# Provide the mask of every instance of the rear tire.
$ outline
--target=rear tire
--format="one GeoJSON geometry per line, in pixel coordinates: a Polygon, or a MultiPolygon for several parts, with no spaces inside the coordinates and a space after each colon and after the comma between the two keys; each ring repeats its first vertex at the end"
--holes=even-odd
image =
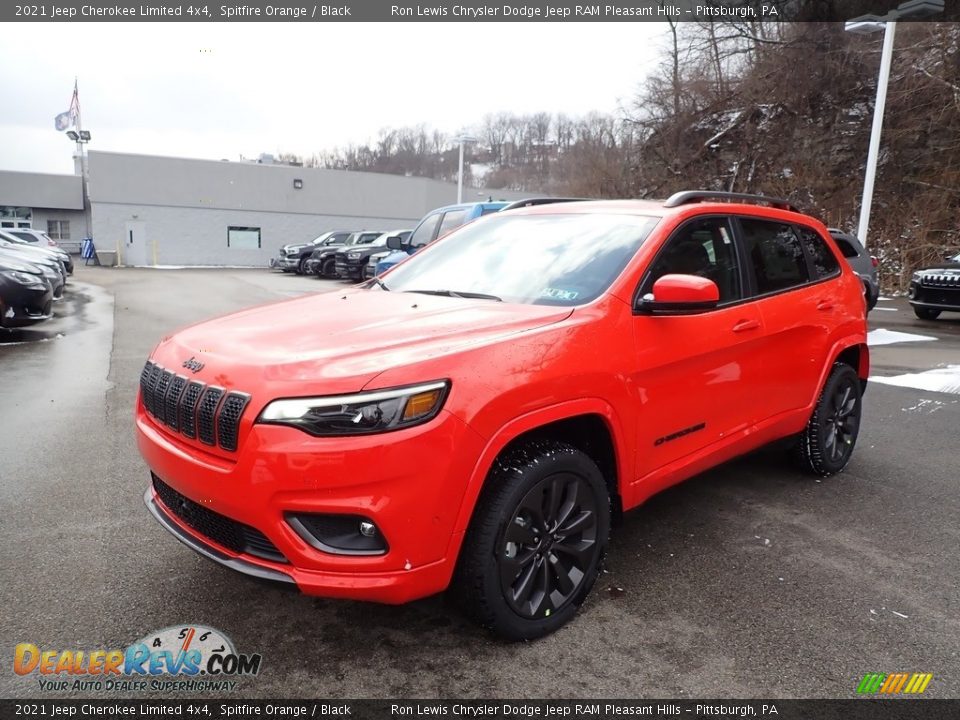
{"type": "Polygon", "coordinates": [[[602,474],[589,456],[567,444],[550,440],[528,441],[497,459],[488,477],[463,544],[452,586],[453,597],[470,618],[508,640],[531,640],[550,634],[571,620],[591,590],[599,573],[608,539],[610,519],[610,497],[602,474]]]}
{"type": "Polygon", "coordinates": [[[865,282],[865,286],[866,308],[868,313],[873,310],[877,304],[879,296],[879,288],[875,294],[871,289],[871,286],[865,282]]]}
{"type": "Polygon", "coordinates": [[[862,408],[862,389],[859,376],[852,367],[844,363],[836,363],[831,372],[816,404],[812,415],[796,446],[796,456],[802,469],[821,477],[827,477],[843,470],[851,458],[859,432],[862,408]]]}
{"type": "Polygon", "coordinates": [[[937,319],[941,313],[941,311],[937,309],[918,307],[914,307],[915,315],[920,319],[932,321],[937,319]]]}

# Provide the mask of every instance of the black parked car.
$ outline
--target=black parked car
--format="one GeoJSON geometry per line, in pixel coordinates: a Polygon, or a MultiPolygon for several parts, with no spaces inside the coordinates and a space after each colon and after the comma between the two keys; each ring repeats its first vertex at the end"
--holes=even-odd
{"type": "Polygon", "coordinates": [[[354,234],[348,241],[345,246],[337,251],[335,257],[335,267],[337,276],[344,279],[362,280],[363,276],[363,269],[369,257],[373,253],[386,248],[386,238],[393,233],[380,231],[363,231],[354,234]]]}
{"type": "Polygon", "coordinates": [[[936,320],[943,311],[960,312],[960,252],[945,261],[920,270],[913,273],[908,292],[909,300],[917,317],[926,320],[936,320]]]}
{"type": "Polygon", "coordinates": [[[2,246],[4,241],[0,240],[0,267],[10,263],[30,265],[31,272],[39,272],[51,288],[54,300],[59,300],[63,297],[67,274],[61,263],[53,258],[36,257],[12,245],[2,246]]]}
{"type": "Polygon", "coordinates": [[[52,315],[53,290],[37,266],[12,260],[0,258],[0,327],[7,328],[21,327],[49,319],[52,315]]]}
{"type": "Polygon", "coordinates": [[[335,255],[349,240],[354,234],[349,231],[338,231],[331,234],[327,240],[314,248],[305,263],[304,273],[322,277],[326,276],[331,277],[335,275],[334,260],[335,255]]]}

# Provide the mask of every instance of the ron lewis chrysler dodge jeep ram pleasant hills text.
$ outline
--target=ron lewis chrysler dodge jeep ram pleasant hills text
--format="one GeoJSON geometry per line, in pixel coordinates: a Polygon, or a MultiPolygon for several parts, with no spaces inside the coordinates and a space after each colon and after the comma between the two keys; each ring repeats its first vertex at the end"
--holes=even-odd
{"type": "Polygon", "coordinates": [[[613,514],[635,507],[668,486],[773,441],[786,440],[796,461],[809,472],[824,477],[844,469],[854,451],[869,366],[863,288],[822,223],[768,197],[687,191],[663,201],[585,201],[534,206],[494,214],[464,225],[363,286],[256,307],[180,330],[160,340],[142,371],[135,419],[139,447],[152,475],[144,500],[155,518],[178,539],[206,557],[242,573],[294,584],[304,593],[398,604],[449,589],[469,616],[507,639],[533,639],[561,627],[578,611],[600,572],[613,514]]]}

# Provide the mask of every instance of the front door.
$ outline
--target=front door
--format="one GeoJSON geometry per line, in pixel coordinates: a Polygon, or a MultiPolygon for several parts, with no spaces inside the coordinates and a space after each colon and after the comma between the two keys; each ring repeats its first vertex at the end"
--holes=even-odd
{"type": "Polygon", "coordinates": [[[640,294],[651,292],[654,281],[666,273],[697,275],[712,280],[718,285],[720,300],[717,308],[696,314],[638,315],[633,318],[637,360],[634,380],[640,397],[636,478],[682,461],[687,456],[749,427],[753,421],[755,380],[765,371],[752,350],[763,338],[762,318],[755,303],[744,301],[744,280],[730,219],[721,215],[691,220],[681,225],[664,245],[641,283],[640,294]]]}
{"type": "Polygon", "coordinates": [[[123,263],[127,265],[138,266],[144,266],[152,263],[148,251],[146,239],[146,222],[131,220],[126,223],[124,243],[123,263]]]}

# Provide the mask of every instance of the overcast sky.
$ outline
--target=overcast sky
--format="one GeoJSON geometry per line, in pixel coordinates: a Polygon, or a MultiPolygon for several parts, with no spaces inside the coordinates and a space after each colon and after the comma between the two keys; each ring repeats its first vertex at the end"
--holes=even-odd
{"type": "Polygon", "coordinates": [[[218,159],[286,151],[304,155],[343,144],[371,141],[380,128],[424,123],[450,134],[476,124],[489,112],[559,111],[578,116],[591,111],[612,112],[628,101],[654,66],[664,42],[664,24],[640,23],[383,23],[240,23],[76,23],[17,24],[0,45],[0,169],[62,173],[73,172],[70,141],[54,129],[53,116],[68,109],[74,80],[78,76],[83,125],[93,133],[92,149],[218,159]]]}

